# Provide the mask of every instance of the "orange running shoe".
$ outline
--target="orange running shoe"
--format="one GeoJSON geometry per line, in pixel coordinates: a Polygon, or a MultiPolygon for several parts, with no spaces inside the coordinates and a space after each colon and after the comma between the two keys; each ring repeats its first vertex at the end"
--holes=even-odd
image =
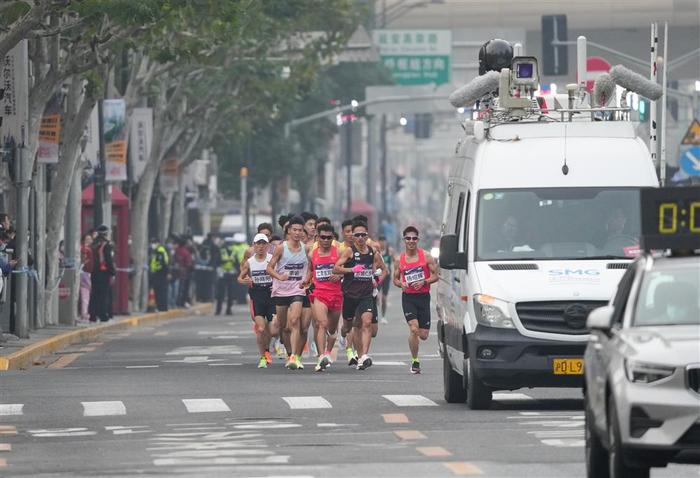
{"type": "Polygon", "coordinates": [[[265,351],[264,356],[265,359],[268,364],[270,364],[273,362],[272,357],[269,351],[265,351]]]}

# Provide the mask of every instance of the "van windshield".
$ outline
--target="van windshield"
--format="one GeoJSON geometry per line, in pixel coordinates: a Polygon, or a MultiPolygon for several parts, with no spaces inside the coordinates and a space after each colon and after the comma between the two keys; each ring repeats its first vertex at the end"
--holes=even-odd
{"type": "Polygon", "coordinates": [[[629,259],[639,254],[640,219],[639,188],[542,188],[538,189],[483,190],[479,192],[477,226],[477,260],[520,260],[629,259]]]}

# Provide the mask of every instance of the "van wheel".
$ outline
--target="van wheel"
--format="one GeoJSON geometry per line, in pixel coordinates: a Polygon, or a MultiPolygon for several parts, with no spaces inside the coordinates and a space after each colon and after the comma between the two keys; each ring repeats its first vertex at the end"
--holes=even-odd
{"type": "Polygon", "coordinates": [[[625,462],[624,451],[620,436],[619,424],[615,402],[611,393],[607,403],[608,418],[607,422],[609,446],[609,478],[649,478],[650,474],[649,467],[630,466],[625,462]]]}
{"type": "Polygon", "coordinates": [[[444,398],[447,403],[464,403],[466,399],[466,392],[463,386],[462,376],[453,370],[452,370],[446,350],[445,349],[443,356],[443,367],[444,389],[444,398]]]}
{"type": "Polygon", "coordinates": [[[475,375],[473,365],[471,360],[467,358],[464,363],[466,396],[467,404],[472,410],[480,410],[487,409],[490,407],[492,399],[492,390],[481,382],[475,375]]]}
{"type": "Polygon", "coordinates": [[[607,451],[604,447],[595,429],[594,416],[589,407],[588,400],[584,397],[585,421],[585,451],[587,478],[610,478],[609,471],[609,456],[607,451]]]}

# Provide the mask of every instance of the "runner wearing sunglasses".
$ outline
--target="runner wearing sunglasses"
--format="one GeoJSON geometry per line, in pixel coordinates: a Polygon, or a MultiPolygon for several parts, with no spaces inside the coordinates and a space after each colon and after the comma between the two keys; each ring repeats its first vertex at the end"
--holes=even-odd
{"type": "Polygon", "coordinates": [[[342,287],[343,295],[343,315],[344,321],[343,328],[347,330],[350,321],[354,330],[354,340],[359,356],[357,370],[364,370],[372,365],[372,359],[368,354],[372,336],[372,320],[375,313],[375,302],[373,297],[374,281],[374,270],[381,269],[380,279],[386,275],[386,268],[380,254],[375,253],[374,249],[367,245],[368,231],[367,223],[360,221],[355,221],[352,227],[354,245],[344,250],[335,265],[333,272],[344,276],[342,287]]]}
{"type": "Polygon", "coordinates": [[[315,371],[324,371],[331,363],[331,354],[337,334],[337,329],[343,302],[341,286],[341,275],[332,273],[339,256],[338,248],[333,244],[334,240],[333,228],[329,223],[318,226],[317,235],[319,247],[309,253],[310,267],[305,284],[314,284],[314,292],[312,302],[314,321],[315,341],[319,356],[315,371]]]}
{"type": "Polygon", "coordinates": [[[428,339],[431,323],[430,300],[430,289],[432,284],[438,281],[437,265],[434,258],[418,246],[419,238],[419,230],[413,226],[409,226],[404,229],[403,234],[405,252],[401,253],[398,266],[394,269],[393,280],[394,284],[402,289],[402,308],[410,330],[408,342],[412,358],[410,372],[416,374],[421,372],[420,363],[418,359],[419,339],[424,341],[428,339]]]}

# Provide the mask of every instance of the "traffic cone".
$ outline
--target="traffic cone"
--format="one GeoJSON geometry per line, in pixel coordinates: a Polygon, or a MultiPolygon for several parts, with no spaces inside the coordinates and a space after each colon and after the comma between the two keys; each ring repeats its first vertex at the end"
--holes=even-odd
{"type": "Polygon", "coordinates": [[[151,312],[156,310],[156,308],[155,294],[152,288],[150,291],[149,289],[148,300],[147,309],[150,313],[151,312]]]}

